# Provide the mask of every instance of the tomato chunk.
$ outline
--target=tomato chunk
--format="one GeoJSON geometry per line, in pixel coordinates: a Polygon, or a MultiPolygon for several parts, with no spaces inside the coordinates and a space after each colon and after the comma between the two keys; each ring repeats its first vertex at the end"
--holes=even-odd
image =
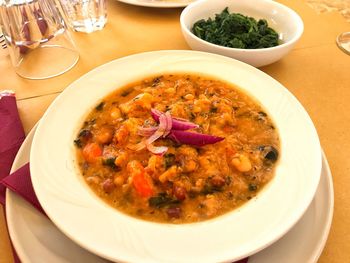
{"type": "Polygon", "coordinates": [[[145,169],[139,161],[132,161],[128,163],[127,169],[129,173],[132,178],[132,183],[134,188],[139,195],[143,197],[148,198],[154,195],[153,186],[152,188],[151,178],[145,173],[145,169]]]}
{"type": "Polygon", "coordinates": [[[82,153],[84,158],[87,162],[92,163],[96,161],[102,154],[102,150],[100,146],[96,143],[88,143],[83,149],[82,153]]]}

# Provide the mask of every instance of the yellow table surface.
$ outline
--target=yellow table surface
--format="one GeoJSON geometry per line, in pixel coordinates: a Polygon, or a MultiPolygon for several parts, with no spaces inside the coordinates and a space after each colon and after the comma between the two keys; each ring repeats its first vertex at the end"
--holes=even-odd
{"type": "MultiPolygon", "coordinates": [[[[338,34],[345,31],[350,31],[350,26],[340,14],[332,13],[318,15],[301,0],[278,0],[282,3],[294,9],[303,19],[305,28],[303,36],[291,53],[281,60],[271,65],[261,68],[265,72],[280,82],[296,96],[309,113],[317,129],[324,150],[329,162],[333,176],[335,195],[335,205],[333,222],[326,246],[318,262],[323,263],[344,263],[350,261],[350,192],[348,188],[350,184],[350,131],[350,57],[338,49],[335,44],[335,39],[338,34]]],[[[11,89],[16,91],[18,105],[20,114],[26,133],[33,127],[56,96],[75,80],[90,70],[109,61],[132,54],[148,51],[171,49],[189,49],[181,33],[179,21],[179,16],[182,9],[156,9],[133,6],[110,0],[108,4],[108,22],[104,30],[90,34],[73,33],[80,55],[80,60],[75,67],[63,75],[45,80],[27,80],[17,76],[11,65],[9,57],[0,60],[0,89],[11,89]]],[[[9,263],[13,261],[11,250],[3,214],[0,212],[0,263],[9,263]]]]}

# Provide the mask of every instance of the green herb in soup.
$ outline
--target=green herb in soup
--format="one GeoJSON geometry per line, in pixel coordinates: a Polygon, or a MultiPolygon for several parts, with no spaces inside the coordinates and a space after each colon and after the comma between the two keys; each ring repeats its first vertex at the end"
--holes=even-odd
{"type": "Polygon", "coordinates": [[[273,47],[278,45],[278,35],[276,31],[268,26],[266,19],[255,20],[254,18],[237,13],[229,13],[228,8],[225,8],[220,14],[216,14],[214,19],[210,18],[206,20],[202,19],[198,21],[193,25],[192,32],[198,37],[211,43],[227,47],[245,49],[256,49],[273,47]]]}
{"type": "Polygon", "coordinates": [[[279,137],[273,123],[262,107],[245,94],[232,85],[218,80],[202,76],[177,74],[159,76],[142,80],[119,89],[109,95],[96,105],[82,125],[74,142],[76,146],[77,158],[81,172],[86,182],[97,195],[112,206],[128,215],[151,221],[173,223],[185,223],[202,221],[219,216],[240,206],[252,198],[273,178],[275,166],[279,156],[279,137]]]}

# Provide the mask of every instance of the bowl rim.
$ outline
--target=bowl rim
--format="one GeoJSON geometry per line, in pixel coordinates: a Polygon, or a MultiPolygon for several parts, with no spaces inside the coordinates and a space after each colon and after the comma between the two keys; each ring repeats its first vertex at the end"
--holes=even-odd
{"type": "MultiPolygon", "coordinates": [[[[221,63],[229,63],[236,64],[237,70],[244,71],[254,72],[259,79],[262,78],[273,86],[275,90],[281,88],[281,94],[287,95],[295,105],[298,113],[306,123],[305,129],[309,131],[309,135],[313,135],[312,139],[313,145],[313,151],[320,153],[319,155],[312,156],[312,160],[317,164],[313,169],[314,180],[317,180],[317,184],[313,180],[312,189],[304,193],[302,199],[298,198],[301,203],[295,210],[293,214],[289,214],[288,218],[283,219],[285,224],[279,226],[277,230],[273,229],[269,233],[268,237],[255,239],[255,243],[248,245],[254,247],[254,249],[243,246],[240,247],[240,256],[235,255],[235,258],[226,258],[228,253],[232,256],[232,247],[228,250],[223,251],[226,253],[215,256],[217,260],[223,261],[234,260],[238,260],[257,252],[271,244],[282,236],[292,227],[297,223],[298,219],[302,216],[311,202],[314,195],[317,189],[320,173],[316,173],[321,171],[321,155],[320,146],[316,130],[309,116],[298,100],[285,88],[281,84],[265,73],[247,64],[237,60],[214,54],[203,52],[179,50],[163,50],[136,54],[115,60],[111,61],[96,68],[88,72],[72,83],[67,88],[63,93],[58,96],[45,113],[41,121],[38,125],[38,129],[34,136],[30,159],[30,167],[33,174],[32,179],[34,189],[40,201],[45,211],[55,225],[66,235],[81,246],[91,251],[96,254],[111,260],[126,261],[137,258],[140,260],[140,253],[136,253],[128,254],[129,258],[124,256],[126,256],[125,252],[121,255],[116,256],[116,251],[113,252],[113,256],[109,255],[109,250],[103,246],[98,249],[90,244],[88,244],[86,239],[82,239],[82,235],[75,235],[71,232],[73,228],[68,228],[63,222],[67,223],[67,219],[59,220],[65,218],[60,215],[62,211],[58,211],[46,202],[53,201],[57,204],[61,205],[64,200],[59,199],[51,192],[58,187],[55,185],[45,185],[36,173],[39,173],[47,179],[52,180],[50,174],[43,172],[42,159],[33,158],[33,149],[39,146],[40,154],[43,157],[50,158],[46,160],[54,159],[55,156],[46,156],[47,146],[45,140],[40,140],[42,133],[45,129],[45,134],[50,129],[55,129],[55,127],[48,127],[44,125],[45,121],[53,123],[52,114],[56,114],[63,115],[63,110],[67,111],[71,110],[63,107],[59,112],[55,110],[62,102],[71,96],[81,91],[81,82],[86,78],[90,81],[94,79],[95,74],[100,74],[103,70],[112,66],[118,63],[123,63],[131,59],[139,63],[144,63],[144,59],[150,56],[160,56],[166,60],[157,60],[159,63],[159,70],[163,72],[162,62],[163,63],[173,56],[176,58],[180,57],[183,62],[188,63],[190,54],[194,56],[193,60],[197,64],[201,61],[197,59],[203,57],[210,60],[205,63],[210,63],[212,68],[212,62],[217,60],[221,63]],[[48,200],[40,199],[48,197],[48,200]]],[[[135,230],[146,225],[152,230],[163,231],[156,234],[154,232],[148,233],[154,237],[159,236],[170,231],[178,237],[186,234],[186,241],[188,237],[188,231],[194,224],[175,225],[163,224],[159,224],[123,216],[120,220],[125,223],[125,217],[135,230]]],[[[215,219],[201,222],[195,225],[197,231],[207,230],[208,226],[212,228],[223,222],[227,222],[228,219],[232,219],[232,212],[215,219]]],[[[154,262],[155,259],[151,260],[146,257],[139,262],[154,262]]],[[[130,230],[130,225],[126,225],[121,230],[125,231],[130,230]]],[[[107,211],[103,211],[101,207],[97,207],[99,212],[103,212],[107,213],[107,211]]],[[[74,225],[74,229],[83,227],[80,225],[74,225]]],[[[104,97],[108,94],[104,88],[104,97]]],[[[93,102],[98,101],[97,97],[94,97],[93,102]]],[[[120,87],[120,84],[113,84],[114,86],[120,87]]],[[[210,261],[210,257],[203,261],[210,261]]],[[[72,204],[69,201],[65,206],[72,204]]],[[[72,225],[74,223],[69,220],[68,222],[72,225]]],[[[154,68],[150,70],[155,74],[154,68]]],[[[248,90],[245,91],[249,94],[252,95],[248,90]]],[[[141,247],[142,251],[142,243],[138,243],[141,247]]],[[[278,129],[280,124],[276,123],[278,129]]],[[[208,233],[204,234],[209,238],[208,233]]],[[[152,62],[152,67],[156,65],[152,62]]],[[[59,131],[61,136],[63,131],[59,131]]],[[[55,145],[59,140],[55,140],[55,145]]],[[[65,188],[65,193],[69,190],[65,188]]],[[[72,214],[68,219],[72,219],[72,214]]],[[[84,111],[88,110],[85,106],[84,111]]],[[[264,232],[261,235],[268,234],[264,232]]],[[[79,208],[84,209],[81,205],[79,208]]],[[[94,240],[97,238],[93,235],[94,240]]],[[[231,70],[228,66],[227,70],[231,70]]],[[[69,169],[68,165],[65,169],[69,169]]],[[[50,167],[50,171],[54,167],[50,167]]],[[[113,76],[116,74],[113,71],[113,76]]],[[[209,239],[212,239],[212,234],[209,239]]],[[[174,66],[179,65],[175,63],[174,66]]],[[[216,76],[220,79],[222,77],[216,76]]],[[[254,99],[257,97],[253,95],[254,99]]],[[[194,71],[198,71],[196,68],[194,71]]],[[[306,132],[303,130],[303,134],[306,132]]],[[[220,75],[222,74],[220,70],[220,75]]],[[[228,231],[233,231],[228,229],[228,231]]]]}
{"type": "MultiPolygon", "coordinates": [[[[202,39],[197,36],[187,27],[185,22],[190,11],[205,2],[209,2],[211,0],[199,0],[194,2],[193,2],[183,9],[180,16],[180,23],[181,27],[186,34],[192,37],[197,41],[203,44],[211,47],[220,49],[223,51],[231,51],[253,53],[268,52],[274,50],[278,50],[290,46],[294,44],[299,40],[303,33],[304,29],[304,25],[303,21],[297,12],[290,8],[280,3],[274,1],[268,0],[260,0],[258,1],[268,3],[273,6],[277,6],[291,15],[296,22],[297,26],[296,27],[296,33],[294,37],[288,41],[279,45],[272,47],[256,49],[244,49],[228,47],[223,46],[206,41],[202,39]]],[[[245,3],[244,1],[241,3],[245,3]]],[[[231,1],[234,2],[234,0],[231,1]]]]}

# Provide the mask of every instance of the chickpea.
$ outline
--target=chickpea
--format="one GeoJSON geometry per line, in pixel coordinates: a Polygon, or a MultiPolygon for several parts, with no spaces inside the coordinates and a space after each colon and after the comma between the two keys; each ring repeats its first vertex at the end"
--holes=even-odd
{"type": "Polygon", "coordinates": [[[144,93],[137,96],[138,100],[135,101],[136,104],[139,105],[145,109],[149,109],[148,110],[152,108],[152,104],[154,100],[154,97],[149,93],[144,93]]]}
{"type": "Polygon", "coordinates": [[[220,118],[217,118],[216,120],[217,124],[221,125],[222,126],[228,124],[232,125],[234,123],[232,115],[228,113],[224,113],[222,114],[221,114],[220,118]]]}
{"type": "Polygon", "coordinates": [[[171,167],[159,176],[159,181],[163,183],[165,183],[167,181],[172,181],[175,176],[176,176],[177,172],[177,166],[173,166],[171,167]]]}
{"type": "Polygon", "coordinates": [[[241,154],[234,157],[231,162],[232,164],[238,171],[243,172],[247,172],[251,170],[252,168],[251,162],[250,161],[248,157],[242,154],[241,154]]]}
{"type": "Polygon", "coordinates": [[[194,106],[197,106],[201,108],[201,111],[209,111],[211,106],[211,101],[209,100],[204,96],[204,98],[200,98],[203,96],[201,95],[200,95],[198,100],[195,100],[194,102],[194,106]]]}
{"type": "Polygon", "coordinates": [[[197,164],[194,160],[190,160],[188,161],[187,162],[185,167],[185,171],[187,172],[191,172],[197,169],[197,164]]]}
{"type": "Polygon", "coordinates": [[[155,171],[157,166],[158,160],[161,157],[154,155],[152,155],[148,161],[148,166],[147,166],[150,170],[154,172],[155,171]]]}
{"type": "Polygon", "coordinates": [[[99,143],[104,144],[111,142],[111,141],[113,137],[113,129],[109,127],[104,126],[99,130],[98,130],[95,136],[96,139],[99,143]]]}
{"type": "Polygon", "coordinates": [[[199,106],[194,106],[193,108],[193,112],[196,113],[198,113],[202,111],[201,107],[199,106]]]}
{"type": "Polygon", "coordinates": [[[117,176],[114,180],[114,184],[118,186],[122,186],[123,185],[125,180],[123,176],[117,176]]]}
{"type": "Polygon", "coordinates": [[[205,183],[204,179],[200,178],[196,180],[195,184],[196,185],[192,187],[191,190],[192,191],[198,193],[202,191],[205,183]]]}
{"type": "Polygon", "coordinates": [[[120,167],[124,165],[126,163],[127,159],[127,155],[126,153],[123,153],[119,154],[116,158],[114,164],[115,162],[115,165],[120,167]]]}
{"type": "Polygon", "coordinates": [[[204,179],[200,178],[196,180],[195,185],[195,186],[199,187],[203,187],[204,183],[204,179]]]}
{"type": "Polygon", "coordinates": [[[115,143],[119,143],[121,144],[125,143],[128,139],[129,132],[128,128],[124,125],[122,125],[116,132],[114,136],[114,139],[115,143]]]}
{"type": "Polygon", "coordinates": [[[121,118],[122,114],[121,116],[121,112],[120,109],[116,107],[117,108],[112,109],[110,114],[113,119],[117,119],[121,118]]]}
{"type": "Polygon", "coordinates": [[[175,88],[167,88],[165,91],[166,93],[173,94],[175,93],[175,88]]]}
{"type": "Polygon", "coordinates": [[[187,96],[186,94],[184,98],[187,100],[193,100],[194,99],[194,95],[192,94],[187,94],[187,96]]]}
{"type": "Polygon", "coordinates": [[[207,102],[211,102],[210,101],[206,96],[207,95],[202,94],[200,96],[199,94],[199,99],[206,100],[207,102]]]}
{"type": "Polygon", "coordinates": [[[206,207],[205,211],[207,216],[210,217],[216,214],[219,207],[219,203],[216,197],[212,195],[207,195],[205,200],[201,203],[206,207]]]}
{"type": "Polygon", "coordinates": [[[205,156],[201,156],[198,158],[200,166],[206,170],[207,170],[211,167],[210,162],[205,156]]]}
{"type": "Polygon", "coordinates": [[[92,184],[96,184],[100,183],[101,179],[99,177],[95,176],[89,176],[91,177],[87,177],[86,180],[87,182],[92,184]]]}

